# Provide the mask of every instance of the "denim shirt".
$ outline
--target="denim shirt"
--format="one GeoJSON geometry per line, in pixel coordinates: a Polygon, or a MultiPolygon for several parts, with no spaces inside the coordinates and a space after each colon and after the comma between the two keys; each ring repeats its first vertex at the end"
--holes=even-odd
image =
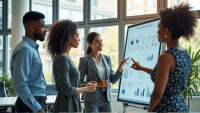
{"type": "Polygon", "coordinates": [[[31,39],[27,37],[23,37],[23,40],[16,46],[11,58],[11,74],[13,86],[16,93],[20,98],[29,108],[35,112],[39,111],[42,107],[41,106],[37,101],[34,96],[46,96],[46,83],[44,77],[44,75],[42,69],[42,65],[41,60],[39,55],[38,50],[39,45],[34,41],[31,39]]]}

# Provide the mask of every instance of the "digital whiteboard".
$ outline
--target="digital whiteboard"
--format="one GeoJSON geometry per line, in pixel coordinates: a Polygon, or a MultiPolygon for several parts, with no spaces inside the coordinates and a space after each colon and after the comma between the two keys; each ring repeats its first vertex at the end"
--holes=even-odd
{"type": "MultiPolygon", "coordinates": [[[[138,62],[144,67],[150,68],[153,69],[156,65],[160,51],[161,44],[158,40],[158,36],[157,32],[158,30],[158,26],[160,19],[155,19],[148,21],[130,26],[128,27],[126,41],[124,55],[124,59],[129,58],[131,58],[138,62]]],[[[144,105],[149,105],[150,103],[150,98],[154,88],[154,83],[152,82],[150,74],[147,73],[143,71],[139,71],[135,70],[130,67],[133,63],[131,59],[129,59],[125,65],[122,71],[122,76],[120,80],[119,88],[118,93],[118,99],[116,100],[127,103],[132,103],[144,105]]]]}

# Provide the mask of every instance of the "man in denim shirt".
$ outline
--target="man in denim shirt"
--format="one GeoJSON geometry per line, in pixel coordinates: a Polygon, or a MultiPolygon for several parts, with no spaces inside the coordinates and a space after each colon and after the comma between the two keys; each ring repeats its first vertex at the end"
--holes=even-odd
{"type": "Polygon", "coordinates": [[[25,14],[23,18],[23,22],[25,30],[25,35],[22,40],[15,48],[11,58],[11,74],[13,85],[15,91],[18,96],[18,98],[15,104],[15,108],[17,112],[45,112],[47,111],[46,104],[45,99],[46,101],[46,84],[42,70],[42,65],[40,57],[38,51],[39,45],[35,42],[38,40],[42,41],[46,40],[44,38],[47,31],[45,27],[45,22],[43,19],[45,18],[44,14],[38,12],[30,11],[25,14]]]}

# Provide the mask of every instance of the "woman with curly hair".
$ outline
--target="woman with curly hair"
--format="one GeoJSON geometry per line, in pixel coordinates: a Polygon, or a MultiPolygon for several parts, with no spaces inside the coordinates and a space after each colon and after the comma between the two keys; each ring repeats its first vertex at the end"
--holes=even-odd
{"type": "Polygon", "coordinates": [[[146,72],[150,74],[152,80],[155,84],[154,90],[151,96],[151,99],[149,107],[148,112],[189,112],[188,108],[182,96],[181,97],[181,93],[186,87],[187,79],[190,71],[191,65],[191,59],[189,54],[186,49],[183,48],[179,43],[179,38],[182,37],[188,40],[194,36],[194,29],[197,25],[197,21],[198,15],[196,12],[188,10],[191,8],[188,4],[182,4],[176,7],[172,8],[167,8],[159,12],[161,20],[158,26],[159,27],[158,34],[158,38],[159,42],[164,42],[167,46],[167,51],[164,52],[159,56],[157,64],[153,70],[148,68],[143,67],[137,62],[132,59],[134,63],[131,67],[136,70],[141,70],[146,72]]]}
{"type": "Polygon", "coordinates": [[[79,93],[88,92],[94,92],[96,88],[96,84],[94,83],[95,82],[86,84],[84,87],[80,87],[80,75],[79,71],[71,59],[70,60],[69,52],[71,48],[77,48],[79,44],[80,39],[79,38],[79,34],[77,31],[77,24],[69,20],[61,20],[63,21],[58,21],[53,24],[49,29],[49,34],[47,38],[47,51],[50,55],[53,60],[53,74],[55,79],[56,89],[58,92],[56,100],[53,108],[53,112],[81,112],[81,108],[80,97],[79,93]]]}

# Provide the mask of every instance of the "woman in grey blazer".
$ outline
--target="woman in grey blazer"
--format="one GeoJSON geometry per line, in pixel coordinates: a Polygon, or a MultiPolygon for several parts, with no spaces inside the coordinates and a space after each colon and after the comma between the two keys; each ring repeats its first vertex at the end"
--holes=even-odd
{"type": "Polygon", "coordinates": [[[67,20],[62,20],[64,21],[58,21],[56,22],[50,27],[47,42],[47,51],[50,55],[53,60],[53,73],[55,80],[56,85],[56,89],[58,92],[56,100],[53,108],[53,112],[81,112],[81,108],[80,97],[79,93],[86,92],[94,92],[96,88],[96,84],[89,83],[84,86],[85,87],[80,87],[80,73],[77,68],[74,64],[69,55],[69,52],[71,48],[77,48],[79,44],[80,39],[79,38],[79,34],[77,31],[77,24],[76,24],[71,21],[67,20]]]}
{"type": "Polygon", "coordinates": [[[101,54],[101,53],[103,46],[101,35],[95,32],[91,32],[87,37],[88,48],[86,52],[86,56],[81,58],[80,59],[79,67],[78,68],[80,72],[80,78],[81,84],[93,83],[90,81],[96,81],[98,87],[97,87],[95,92],[87,92],[83,93],[82,98],[83,101],[84,99],[84,104],[86,112],[112,112],[112,107],[111,102],[112,98],[111,91],[111,87],[110,83],[115,84],[117,81],[121,76],[121,71],[124,66],[125,62],[126,64],[127,59],[121,61],[120,65],[116,73],[113,70],[110,57],[107,55],[101,54]],[[83,80],[86,75],[86,81],[83,80]]]}

